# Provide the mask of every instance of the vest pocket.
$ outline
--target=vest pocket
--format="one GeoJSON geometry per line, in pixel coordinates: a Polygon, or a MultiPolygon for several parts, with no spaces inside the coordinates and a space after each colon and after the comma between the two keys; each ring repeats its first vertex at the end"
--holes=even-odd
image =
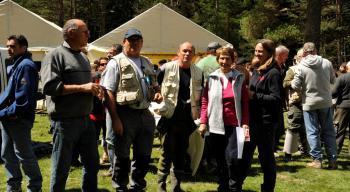
{"type": "Polygon", "coordinates": [[[136,103],[139,99],[138,97],[139,93],[140,90],[136,90],[138,91],[130,92],[117,92],[117,103],[121,105],[132,104],[136,103]]]}
{"type": "Polygon", "coordinates": [[[133,73],[129,74],[122,74],[121,79],[121,87],[124,88],[134,87],[135,86],[134,83],[134,78],[136,78],[133,73]]]}

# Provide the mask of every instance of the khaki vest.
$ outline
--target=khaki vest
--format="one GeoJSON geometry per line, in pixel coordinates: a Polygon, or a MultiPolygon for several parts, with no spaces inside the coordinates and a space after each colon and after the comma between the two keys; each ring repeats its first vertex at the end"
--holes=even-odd
{"type": "MultiPolygon", "coordinates": [[[[111,59],[115,59],[118,64],[120,77],[118,83],[118,88],[116,92],[116,101],[118,105],[130,105],[135,107],[133,108],[147,108],[152,98],[151,90],[149,88],[147,98],[144,98],[144,95],[141,83],[141,78],[148,77],[152,84],[156,83],[156,79],[155,74],[153,70],[153,66],[151,64],[149,60],[142,56],[140,56],[142,67],[143,65],[143,72],[145,77],[140,77],[139,73],[138,73],[136,64],[125,56],[126,55],[115,57],[111,59]],[[138,106],[141,104],[146,106],[138,106]]],[[[147,89],[152,86],[150,84],[147,89]]]]}
{"type": "MultiPolygon", "coordinates": [[[[165,70],[164,77],[161,88],[161,93],[163,97],[163,101],[158,109],[155,109],[155,113],[156,113],[167,118],[171,118],[172,117],[176,107],[178,97],[179,87],[180,75],[179,70],[179,66],[177,61],[173,61],[165,64],[165,70]]],[[[190,89],[190,97],[192,109],[192,118],[195,120],[199,118],[200,114],[200,101],[202,90],[202,72],[199,68],[192,64],[190,67],[191,74],[190,89]]]]}

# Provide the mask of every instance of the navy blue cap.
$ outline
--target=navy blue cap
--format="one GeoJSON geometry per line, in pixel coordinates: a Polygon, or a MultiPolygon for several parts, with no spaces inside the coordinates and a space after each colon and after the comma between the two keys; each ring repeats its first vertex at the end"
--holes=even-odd
{"type": "Polygon", "coordinates": [[[208,51],[211,50],[215,50],[221,47],[221,45],[217,42],[210,42],[208,45],[207,49],[208,51]]]}
{"type": "Polygon", "coordinates": [[[126,39],[132,36],[138,36],[142,38],[142,34],[141,33],[138,29],[132,28],[130,28],[130,30],[129,28],[125,34],[124,39],[126,39]]]}

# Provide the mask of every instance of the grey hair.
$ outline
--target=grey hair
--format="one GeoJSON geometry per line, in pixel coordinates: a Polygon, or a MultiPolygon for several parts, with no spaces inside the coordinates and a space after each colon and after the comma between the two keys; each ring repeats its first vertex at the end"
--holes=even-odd
{"type": "Polygon", "coordinates": [[[303,54],[312,52],[317,51],[316,48],[315,44],[312,42],[306,42],[303,47],[303,52],[305,53],[303,54]]]}
{"type": "Polygon", "coordinates": [[[286,46],[282,45],[278,45],[280,46],[277,46],[275,51],[276,55],[282,53],[289,53],[289,50],[286,46]]]}
{"type": "Polygon", "coordinates": [[[69,30],[76,30],[78,29],[78,25],[76,23],[77,19],[71,19],[69,20],[65,23],[65,24],[62,29],[63,33],[63,36],[64,40],[68,40],[69,36],[68,38],[68,34],[69,30]]]}

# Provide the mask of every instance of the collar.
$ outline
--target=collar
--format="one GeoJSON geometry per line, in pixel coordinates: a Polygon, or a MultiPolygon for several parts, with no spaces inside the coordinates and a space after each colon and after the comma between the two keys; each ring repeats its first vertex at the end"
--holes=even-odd
{"type": "Polygon", "coordinates": [[[78,51],[71,49],[70,45],[65,41],[64,41],[62,45],[64,47],[68,49],[69,50],[71,51],[69,52],[75,53],[79,53],[82,51],[80,50],[78,51]]]}

